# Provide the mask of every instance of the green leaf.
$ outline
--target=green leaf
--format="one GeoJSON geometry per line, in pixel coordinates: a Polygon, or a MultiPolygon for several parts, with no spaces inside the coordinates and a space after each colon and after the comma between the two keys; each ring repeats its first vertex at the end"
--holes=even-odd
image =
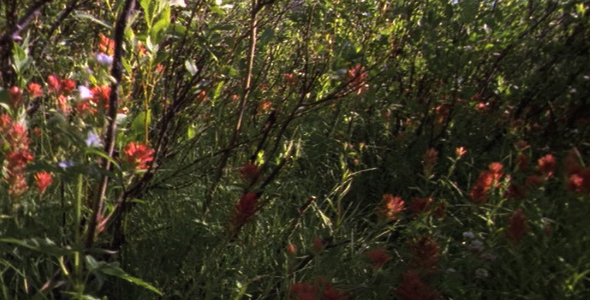
{"type": "Polygon", "coordinates": [[[51,240],[47,238],[44,239],[36,238],[21,240],[16,239],[12,238],[1,238],[0,242],[17,245],[36,251],[50,255],[59,257],[68,255],[72,254],[77,251],[70,248],[63,248],[58,246],[51,240]]]}
{"type": "Polygon", "coordinates": [[[185,35],[187,30],[186,27],[180,24],[174,24],[173,27],[172,26],[174,32],[179,35],[185,35]]]}
{"type": "Polygon", "coordinates": [[[188,139],[192,139],[196,134],[196,130],[195,130],[194,126],[189,126],[187,131],[187,135],[188,139]]]}
{"type": "Polygon", "coordinates": [[[221,82],[219,82],[214,92],[213,97],[213,101],[215,101],[220,95],[223,89],[224,83],[222,80],[221,82]]]}
{"type": "Polygon", "coordinates": [[[145,18],[146,24],[149,30],[151,28],[153,19],[153,9],[154,5],[153,5],[151,0],[141,0],[140,3],[141,8],[142,6],[143,11],[145,14],[145,18]]]}
{"type": "Polygon", "coordinates": [[[87,148],[85,152],[87,153],[85,154],[94,154],[99,156],[105,159],[110,161],[117,169],[120,169],[120,167],[117,161],[111,157],[106,154],[105,152],[98,149],[92,148],[87,148]]]}
{"type": "Polygon", "coordinates": [[[170,7],[166,7],[161,13],[159,18],[158,20],[151,30],[151,31],[150,35],[152,39],[156,44],[160,44],[160,33],[166,30],[170,25],[170,7]]]}
{"type": "Polygon", "coordinates": [[[120,278],[149,290],[159,295],[163,295],[160,291],[148,283],[138,278],[132,276],[128,274],[120,268],[119,268],[117,263],[112,263],[110,264],[105,264],[99,269],[101,273],[111,276],[120,278]]]}
{"type": "Polygon", "coordinates": [[[147,110],[147,114],[146,111],[140,113],[136,116],[131,125],[130,132],[130,137],[132,137],[132,139],[143,139],[145,135],[145,131],[146,121],[147,123],[148,128],[149,127],[151,123],[151,110],[147,110]]]}
{"type": "Polygon", "coordinates": [[[111,30],[112,30],[112,26],[107,23],[106,22],[95,17],[89,14],[77,12],[73,14],[74,19],[75,18],[82,19],[87,19],[93,22],[103,26],[111,30]]]}

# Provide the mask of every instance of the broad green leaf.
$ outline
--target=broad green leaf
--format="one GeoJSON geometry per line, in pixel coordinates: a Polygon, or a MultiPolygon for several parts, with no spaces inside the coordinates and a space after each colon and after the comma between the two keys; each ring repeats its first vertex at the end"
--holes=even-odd
{"type": "Polygon", "coordinates": [[[158,20],[154,26],[152,27],[150,36],[151,36],[153,42],[157,44],[160,44],[160,33],[166,30],[170,25],[170,7],[165,7],[162,11],[158,20]]]}
{"type": "Polygon", "coordinates": [[[147,114],[146,111],[139,113],[135,118],[131,124],[130,133],[130,137],[138,139],[143,139],[145,134],[145,128],[146,124],[149,127],[151,123],[151,110],[147,110],[147,114]]]}

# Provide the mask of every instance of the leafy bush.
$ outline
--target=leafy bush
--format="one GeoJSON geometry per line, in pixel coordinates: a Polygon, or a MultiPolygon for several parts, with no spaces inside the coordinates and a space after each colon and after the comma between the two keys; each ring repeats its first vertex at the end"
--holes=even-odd
{"type": "Polygon", "coordinates": [[[582,299],[589,296],[589,204],[590,180],[587,88],[590,79],[588,3],[581,1],[325,1],[237,1],[129,0],[83,1],[8,0],[0,3],[0,91],[1,231],[0,286],[3,299],[506,299],[582,299]]]}

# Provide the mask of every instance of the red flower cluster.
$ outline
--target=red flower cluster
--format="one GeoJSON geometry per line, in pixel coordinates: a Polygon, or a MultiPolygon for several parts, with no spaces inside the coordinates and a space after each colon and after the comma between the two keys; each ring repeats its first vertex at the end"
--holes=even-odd
{"type": "Polygon", "coordinates": [[[20,107],[20,105],[22,101],[22,93],[20,88],[15,86],[9,89],[9,99],[12,104],[13,107],[16,108],[20,107]]]}
{"type": "MultiPolygon", "coordinates": [[[[93,97],[90,99],[99,109],[108,110],[109,106],[109,102],[111,90],[111,87],[108,85],[104,85],[102,86],[96,86],[91,89],[91,90],[93,97]]],[[[90,112],[95,113],[95,110],[90,112]]]]}
{"type": "Polygon", "coordinates": [[[232,222],[235,228],[239,228],[245,224],[249,222],[251,217],[254,216],[257,211],[258,197],[257,193],[253,192],[243,193],[236,205],[234,210],[234,214],[232,218],[232,222]]]}
{"type": "Polygon", "coordinates": [[[115,42],[101,33],[99,35],[99,44],[98,46],[99,52],[103,53],[107,55],[112,56],[114,55],[115,42]]]}
{"type": "Polygon", "coordinates": [[[241,179],[246,182],[250,182],[254,181],[257,177],[259,172],[259,168],[255,164],[248,162],[241,169],[240,167],[239,174],[241,179]]]}
{"type": "Polygon", "coordinates": [[[567,186],[571,191],[579,193],[590,193],[590,167],[583,167],[580,163],[579,158],[575,150],[571,150],[569,154],[564,161],[565,165],[567,180],[567,186]]]}
{"type": "Polygon", "coordinates": [[[410,204],[409,210],[413,212],[414,216],[418,215],[422,213],[428,214],[433,212],[435,216],[440,219],[444,218],[446,214],[447,204],[446,202],[442,201],[435,203],[435,200],[432,198],[421,198],[415,197],[410,204]]]}
{"type": "Polygon", "coordinates": [[[13,122],[9,116],[4,114],[0,118],[0,132],[2,144],[1,150],[7,150],[6,154],[5,165],[6,174],[3,180],[9,185],[9,194],[16,197],[22,195],[28,188],[26,181],[26,167],[33,157],[29,149],[29,145],[30,141],[28,135],[27,129],[21,124],[17,122],[13,122]]]}
{"type": "MultiPolygon", "coordinates": [[[[62,79],[56,74],[50,74],[47,78],[47,83],[49,92],[53,93],[57,93],[63,95],[69,94],[75,89],[76,85],[75,81],[71,79],[62,79]]],[[[29,83],[29,93],[34,97],[38,96],[42,96],[42,91],[39,86],[35,83],[29,83]]]]}
{"type": "Polygon", "coordinates": [[[396,295],[402,300],[436,300],[443,299],[436,290],[436,289],[429,285],[423,282],[421,277],[416,271],[410,270],[402,275],[403,279],[396,291],[396,295]]]}
{"type": "Polygon", "coordinates": [[[410,263],[411,266],[422,270],[431,271],[435,268],[439,261],[440,257],[440,249],[437,243],[431,236],[426,236],[414,241],[410,246],[414,257],[410,263]]]}
{"type": "Polygon", "coordinates": [[[369,86],[366,83],[367,76],[367,72],[365,68],[359,64],[354,65],[356,66],[347,71],[349,84],[351,88],[355,89],[357,95],[364,93],[369,90],[369,86]]]}
{"type": "Polygon", "coordinates": [[[130,142],[124,149],[124,154],[128,162],[136,169],[148,169],[148,163],[154,161],[154,150],[150,148],[146,145],[134,142],[130,142]]]}
{"type": "Polygon", "coordinates": [[[294,283],[291,287],[289,292],[291,299],[298,300],[345,300],[350,298],[341,291],[334,288],[326,279],[320,278],[313,285],[307,282],[294,283]]]}
{"type": "Polygon", "coordinates": [[[42,97],[44,94],[43,89],[40,84],[34,82],[30,82],[27,87],[27,92],[30,98],[33,99],[38,97],[42,97]]]}
{"type": "Polygon", "coordinates": [[[401,197],[396,197],[390,194],[384,194],[383,197],[383,204],[377,210],[377,214],[381,217],[389,221],[394,221],[400,219],[399,214],[405,209],[404,206],[405,204],[401,197]]]}
{"type": "Polygon", "coordinates": [[[429,148],[425,153],[423,157],[423,170],[426,177],[430,177],[433,173],[432,173],[437,161],[438,157],[438,151],[433,148],[429,148]]]}
{"type": "Polygon", "coordinates": [[[475,185],[472,188],[470,194],[471,198],[471,202],[478,204],[486,203],[487,199],[489,190],[493,187],[499,187],[499,182],[503,175],[502,168],[503,170],[503,165],[498,162],[494,162],[489,165],[489,169],[480,173],[475,185]]]}
{"type": "Polygon", "coordinates": [[[366,253],[367,258],[369,259],[373,268],[378,269],[382,268],[386,262],[387,262],[392,259],[392,257],[388,255],[387,251],[385,249],[381,248],[376,248],[366,253]]]}
{"type": "Polygon", "coordinates": [[[522,209],[517,209],[510,217],[507,231],[507,235],[508,239],[514,242],[519,242],[522,238],[528,231],[528,228],[526,223],[528,219],[523,213],[522,209]]]}
{"type": "Polygon", "coordinates": [[[537,169],[546,177],[544,178],[548,178],[552,177],[557,165],[556,158],[551,154],[547,154],[539,159],[537,169]]]}
{"type": "Polygon", "coordinates": [[[40,194],[43,194],[48,187],[53,183],[53,177],[51,173],[45,172],[40,172],[36,174],[35,173],[35,178],[38,190],[40,194]]]}

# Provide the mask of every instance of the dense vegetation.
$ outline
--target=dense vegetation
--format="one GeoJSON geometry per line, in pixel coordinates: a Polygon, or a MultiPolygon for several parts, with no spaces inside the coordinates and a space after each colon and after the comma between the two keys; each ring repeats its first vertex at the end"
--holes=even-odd
{"type": "Polygon", "coordinates": [[[0,3],[0,299],[333,299],[590,299],[590,128],[590,2],[575,0],[444,0],[440,1],[280,0],[5,0],[0,3]]]}

